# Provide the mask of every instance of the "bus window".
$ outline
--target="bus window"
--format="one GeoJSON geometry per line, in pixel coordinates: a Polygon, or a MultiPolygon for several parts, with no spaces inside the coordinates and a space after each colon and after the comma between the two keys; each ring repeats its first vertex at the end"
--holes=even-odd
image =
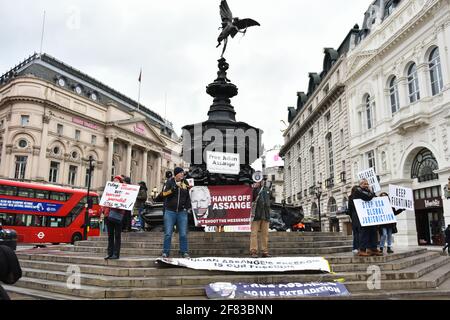
{"type": "Polygon", "coordinates": [[[65,202],[66,201],[70,198],[70,194],[59,192],[51,192],[50,195],[50,200],[61,201],[65,202]]]}
{"type": "Polygon", "coordinates": [[[99,229],[100,227],[100,223],[98,218],[90,218],[90,227],[93,229],[99,229]]]}
{"type": "Polygon", "coordinates": [[[18,188],[18,191],[17,196],[19,197],[34,198],[35,196],[35,191],[34,189],[22,188],[18,188]]]}
{"type": "Polygon", "coordinates": [[[36,190],[35,194],[35,198],[40,199],[49,199],[49,196],[50,192],[45,190],[36,190]]]}
{"type": "Polygon", "coordinates": [[[0,213],[0,225],[5,226],[13,226],[14,224],[14,215],[7,214],[5,213],[0,213]]]}
{"type": "Polygon", "coordinates": [[[49,217],[45,216],[32,216],[34,217],[33,226],[36,227],[46,227],[47,223],[47,221],[49,217]]]}
{"type": "Polygon", "coordinates": [[[4,185],[0,185],[0,195],[2,195],[15,196],[17,193],[17,187],[10,186],[4,185]]]}
{"type": "Polygon", "coordinates": [[[14,225],[17,226],[22,226],[29,227],[33,226],[33,216],[31,215],[27,215],[19,214],[15,216],[15,220],[14,225]]]}
{"type": "Polygon", "coordinates": [[[99,204],[99,200],[98,197],[94,196],[89,198],[93,199],[92,200],[92,204],[94,205],[98,205],[99,204]]]}
{"type": "Polygon", "coordinates": [[[60,228],[64,227],[64,218],[62,217],[49,217],[49,219],[47,221],[47,226],[53,228],[60,228]]]}

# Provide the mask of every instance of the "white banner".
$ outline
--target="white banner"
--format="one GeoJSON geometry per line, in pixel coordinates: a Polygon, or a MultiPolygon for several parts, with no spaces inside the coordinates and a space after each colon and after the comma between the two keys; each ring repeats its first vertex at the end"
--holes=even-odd
{"type": "Polygon", "coordinates": [[[211,173],[227,174],[234,175],[238,175],[240,171],[240,155],[238,154],[226,153],[207,151],[206,156],[207,170],[211,173]]]}
{"type": "Polygon", "coordinates": [[[222,271],[237,272],[279,272],[302,271],[315,271],[331,273],[330,265],[327,260],[321,257],[291,257],[269,258],[254,259],[252,258],[234,258],[206,257],[202,258],[183,259],[169,258],[160,258],[156,261],[172,265],[198,270],[222,271]]]}
{"type": "Polygon", "coordinates": [[[389,185],[389,195],[391,204],[393,208],[399,209],[414,210],[414,202],[413,193],[412,189],[394,185],[389,185]]]}
{"type": "Polygon", "coordinates": [[[102,206],[119,209],[129,210],[129,211],[133,210],[140,187],[140,186],[131,185],[112,182],[107,182],[101,199],[100,204],[102,206]]]}
{"type": "Polygon", "coordinates": [[[355,199],[354,202],[360,222],[362,227],[381,225],[392,223],[396,223],[397,221],[392,209],[390,202],[388,197],[379,197],[374,199],[371,201],[364,201],[360,199],[355,199]]]}
{"type": "Polygon", "coordinates": [[[369,184],[371,187],[373,192],[376,193],[380,191],[381,191],[381,187],[378,181],[374,168],[369,168],[371,169],[368,169],[358,173],[358,178],[359,180],[364,179],[368,180],[369,184]]]}

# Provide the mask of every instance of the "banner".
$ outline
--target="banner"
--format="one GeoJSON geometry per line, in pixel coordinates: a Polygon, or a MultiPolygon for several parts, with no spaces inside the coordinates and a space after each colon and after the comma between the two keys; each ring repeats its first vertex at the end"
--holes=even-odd
{"type": "Polygon", "coordinates": [[[348,296],[351,295],[350,294],[344,284],[328,282],[326,283],[309,283],[265,284],[251,284],[218,282],[210,284],[205,287],[206,294],[209,299],[260,299],[289,298],[312,297],[348,296]]]}
{"type": "Polygon", "coordinates": [[[356,210],[362,227],[388,224],[397,222],[396,218],[394,214],[388,197],[379,197],[374,199],[371,201],[365,201],[358,199],[353,200],[355,205],[356,210]]]}
{"type": "Polygon", "coordinates": [[[389,185],[389,195],[391,204],[393,208],[399,209],[414,210],[414,202],[413,193],[412,189],[394,185],[389,185]]]}
{"type": "Polygon", "coordinates": [[[368,169],[358,173],[358,178],[359,180],[364,179],[368,180],[369,184],[371,187],[373,192],[376,193],[380,191],[381,191],[381,187],[378,181],[378,179],[374,170],[374,168],[369,168],[371,169],[368,169]]]}
{"type": "Polygon", "coordinates": [[[190,195],[194,219],[196,226],[213,226],[236,225],[250,225],[251,221],[252,187],[246,186],[211,186],[209,187],[204,186],[200,187],[195,187],[190,190],[190,195]]]}
{"type": "Polygon", "coordinates": [[[135,185],[123,184],[112,182],[107,182],[101,199],[100,204],[102,206],[119,209],[129,210],[129,211],[133,210],[140,187],[135,185]]]}
{"type": "Polygon", "coordinates": [[[166,264],[184,267],[197,270],[223,271],[234,272],[279,272],[302,271],[313,271],[330,273],[331,271],[330,266],[327,260],[321,257],[293,257],[263,258],[258,259],[250,258],[232,258],[206,257],[204,258],[181,259],[171,258],[160,258],[156,260],[166,264]]]}
{"type": "Polygon", "coordinates": [[[206,158],[207,170],[211,173],[238,175],[240,171],[240,155],[238,154],[207,151],[206,154],[206,158]]]}
{"type": "Polygon", "coordinates": [[[5,199],[0,199],[0,210],[23,211],[33,212],[52,213],[56,213],[62,206],[61,204],[57,204],[42,202],[25,201],[21,200],[5,199]]]}

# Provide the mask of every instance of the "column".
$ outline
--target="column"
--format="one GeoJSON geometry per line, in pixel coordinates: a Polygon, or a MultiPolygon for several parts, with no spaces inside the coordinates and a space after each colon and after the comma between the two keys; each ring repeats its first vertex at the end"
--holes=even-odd
{"type": "Polygon", "coordinates": [[[42,181],[46,181],[49,171],[49,163],[47,160],[46,156],[48,141],[48,128],[50,120],[50,116],[43,115],[42,119],[43,123],[41,140],[40,145],[40,149],[38,163],[39,168],[37,172],[36,171],[37,180],[42,181]]]}
{"type": "Polygon", "coordinates": [[[9,142],[9,128],[11,117],[11,113],[9,113],[6,118],[5,125],[4,123],[5,128],[1,153],[1,166],[0,175],[3,177],[8,177],[8,171],[10,170],[11,166],[7,165],[9,164],[9,155],[8,155],[6,150],[7,150],[6,146],[9,142]]]}
{"type": "Polygon", "coordinates": [[[161,169],[162,171],[162,158],[160,154],[158,154],[156,158],[156,180],[155,185],[158,189],[162,187],[162,183],[161,178],[162,174],[161,169]]]}
{"type": "Polygon", "coordinates": [[[428,62],[426,63],[422,63],[418,65],[417,66],[417,72],[419,84],[420,95],[420,99],[424,99],[423,98],[432,96],[430,79],[429,74],[429,66],[428,62]]]}
{"type": "Polygon", "coordinates": [[[416,223],[415,211],[405,211],[396,217],[397,219],[397,225],[398,233],[394,235],[394,246],[417,246],[418,244],[417,234],[416,223]]]}
{"type": "MultiPolygon", "coordinates": [[[[143,152],[142,170],[142,180],[146,182],[148,184],[147,172],[148,160],[148,154],[149,150],[148,149],[144,149],[143,152]]],[[[152,186],[148,187],[149,188],[152,186]]]]}
{"type": "Polygon", "coordinates": [[[113,156],[114,148],[114,140],[115,140],[113,136],[109,136],[107,137],[108,141],[107,158],[106,166],[105,183],[106,186],[106,182],[109,181],[110,181],[111,177],[112,167],[113,156]]]}
{"type": "Polygon", "coordinates": [[[151,152],[150,153],[148,156],[148,161],[152,167],[151,172],[148,173],[149,178],[148,180],[151,187],[149,188],[153,189],[157,184],[156,182],[155,167],[154,154],[155,153],[151,152]]]}
{"type": "Polygon", "coordinates": [[[125,172],[125,176],[130,177],[131,171],[131,165],[132,149],[133,145],[134,144],[131,143],[127,144],[127,150],[126,163],[125,172]]]}
{"type": "Polygon", "coordinates": [[[439,50],[441,65],[443,81],[444,88],[450,86],[450,68],[448,46],[450,43],[448,43],[450,35],[450,23],[447,21],[440,31],[439,29],[437,34],[439,50]]]}

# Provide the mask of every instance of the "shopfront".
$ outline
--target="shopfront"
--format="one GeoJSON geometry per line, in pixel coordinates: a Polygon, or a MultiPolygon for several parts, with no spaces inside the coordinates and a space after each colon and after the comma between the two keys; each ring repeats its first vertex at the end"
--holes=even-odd
{"type": "Polygon", "coordinates": [[[443,205],[440,186],[433,187],[417,190],[414,191],[415,205],[416,223],[418,238],[418,245],[430,245],[443,246],[445,238],[444,235],[445,225],[443,205]]]}

